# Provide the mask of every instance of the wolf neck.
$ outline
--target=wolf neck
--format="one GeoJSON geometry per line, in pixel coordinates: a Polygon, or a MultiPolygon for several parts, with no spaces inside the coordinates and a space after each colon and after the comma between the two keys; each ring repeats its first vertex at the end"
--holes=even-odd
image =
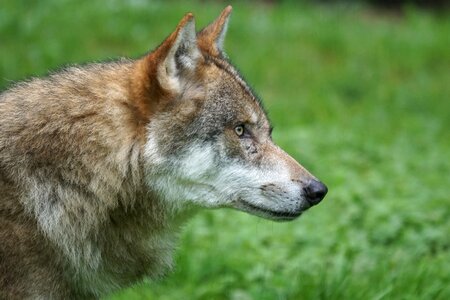
{"type": "Polygon", "coordinates": [[[120,204],[109,212],[107,216],[100,225],[83,240],[74,238],[71,249],[65,249],[66,255],[70,255],[70,269],[74,280],[81,289],[80,292],[100,296],[130,285],[146,277],[153,278],[159,278],[172,269],[173,261],[173,254],[178,238],[181,226],[194,213],[195,209],[188,209],[180,210],[168,204],[154,193],[148,190],[135,193],[129,200],[134,201],[133,206],[124,206],[120,204]]]}
{"type": "Polygon", "coordinates": [[[158,199],[146,195],[139,200],[134,207],[129,208],[119,207],[111,212],[109,219],[99,229],[100,234],[91,241],[92,248],[86,250],[92,253],[75,268],[86,272],[76,274],[75,278],[85,290],[98,296],[129,285],[146,277],[157,278],[171,270],[173,263],[172,256],[181,226],[179,221],[175,222],[174,217],[158,199]]]}

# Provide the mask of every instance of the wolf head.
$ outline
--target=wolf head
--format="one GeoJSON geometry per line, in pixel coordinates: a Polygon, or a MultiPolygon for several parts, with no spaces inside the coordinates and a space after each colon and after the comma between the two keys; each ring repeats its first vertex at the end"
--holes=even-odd
{"type": "Polygon", "coordinates": [[[231,10],[229,5],[216,20],[196,34],[193,14],[188,14],[181,20],[176,29],[158,48],[136,62],[132,89],[139,106],[149,115],[144,153],[146,181],[150,189],[177,211],[192,205],[211,208],[230,207],[273,220],[289,220],[298,217],[302,212],[321,201],[327,192],[326,187],[272,141],[271,134],[272,128],[259,99],[226,57],[223,45],[231,10]]]}

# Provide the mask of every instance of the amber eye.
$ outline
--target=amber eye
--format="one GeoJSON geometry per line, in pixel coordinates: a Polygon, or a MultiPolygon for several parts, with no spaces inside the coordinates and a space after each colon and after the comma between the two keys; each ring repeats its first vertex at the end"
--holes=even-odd
{"type": "Polygon", "coordinates": [[[235,132],[240,138],[244,133],[244,129],[243,125],[239,125],[235,127],[235,132]]]}

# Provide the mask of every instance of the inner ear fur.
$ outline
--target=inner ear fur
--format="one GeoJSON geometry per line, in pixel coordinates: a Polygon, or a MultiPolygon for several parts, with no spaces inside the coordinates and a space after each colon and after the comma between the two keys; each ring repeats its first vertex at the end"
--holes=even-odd
{"type": "Polygon", "coordinates": [[[176,93],[181,92],[181,87],[184,76],[191,76],[195,71],[201,57],[201,54],[197,44],[195,27],[195,23],[193,15],[189,13],[181,20],[176,29],[162,44],[159,48],[148,56],[149,64],[156,63],[156,78],[162,88],[176,93]]]}
{"type": "Polygon", "coordinates": [[[199,49],[196,36],[195,23],[193,14],[187,13],[181,20],[174,31],[153,51],[136,62],[134,67],[131,87],[135,105],[142,114],[147,117],[156,111],[160,105],[176,97],[184,92],[183,89],[187,82],[196,77],[196,73],[199,65],[203,59],[203,57],[199,49]]]}

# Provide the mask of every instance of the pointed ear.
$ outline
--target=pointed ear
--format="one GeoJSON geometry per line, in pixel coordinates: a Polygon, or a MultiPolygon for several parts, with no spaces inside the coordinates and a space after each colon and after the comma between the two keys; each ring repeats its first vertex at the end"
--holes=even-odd
{"type": "Polygon", "coordinates": [[[219,17],[212,23],[207,26],[197,34],[198,42],[201,49],[205,51],[209,54],[213,56],[220,56],[224,53],[223,49],[224,41],[227,30],[228,23],[232,10],[232,6],[227,6],[221,13],[219,17]]]}
{"type": "Polygon", "coordinates": [[[146,58],[149,67],[154,70],[157,81],[160,87],[169,92],[176,93],[181,92],[182,84],[185,78],[193,75],[201,57],[202,57],[197,43],[194,18],[192,14],[188,12],[179,23],[176,29],[156,50],[149,54],[146,58]]]}

